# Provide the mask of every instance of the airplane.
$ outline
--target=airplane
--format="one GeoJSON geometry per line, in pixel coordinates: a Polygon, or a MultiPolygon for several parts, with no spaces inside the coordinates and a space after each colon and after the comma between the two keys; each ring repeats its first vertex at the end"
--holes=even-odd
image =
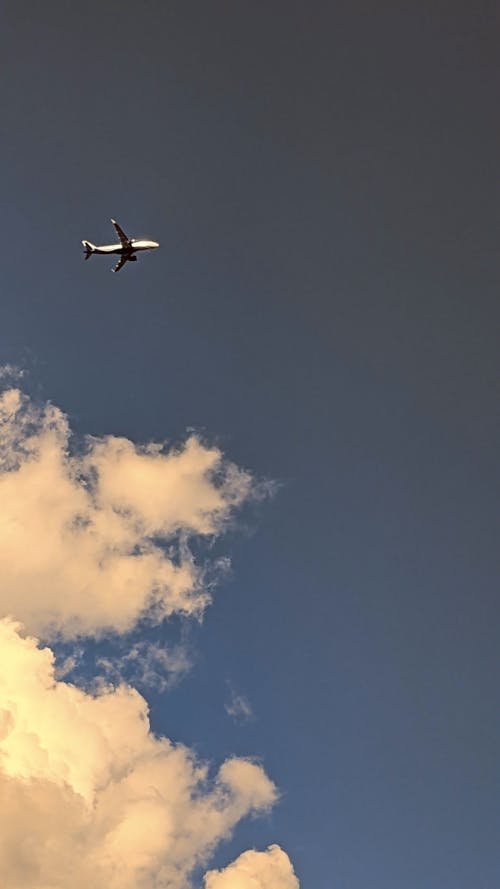
{"type": "Polygon", "coordinates": [[[130,239],[124,232],[120,225],[113,219],[110,220],[115,229],[120,240],[119,244],[97,246],[86,240],[81,241],[85,251],[85,260],[88,260],[94,253],[101,254],[120,254],[120,258],[116,265],[111,271],[118,272],[127,261],[133,262],[137,260],[136,252],[159,248],[159,243],[153,240],[137,239],[130,239]]]}

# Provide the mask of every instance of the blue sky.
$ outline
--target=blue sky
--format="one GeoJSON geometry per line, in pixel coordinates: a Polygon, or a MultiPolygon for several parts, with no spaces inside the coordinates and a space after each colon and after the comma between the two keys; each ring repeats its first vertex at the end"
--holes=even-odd
{"type": "Polygon", "coordinates": [[[265,817],[242,821],[209,862],[220,869],[248,848],[277,843],[289,853],[302,887],[352,889],[491,889],[498,884],[498,609],[495,585],[495,390],[499,231],[494,195],[497,160],[498,20],[489,3],[473,10],[469,4],[327,4],[125,3],[2,3],[2,289],[0,362],[26,368],[22,386],[38,404],[48,400],[66,412],[76,436],[117,434],[136,442],[182,442],[191,429],[257,478],[277,482],[273,497],[242,507],[225,535],[199,549],[199,560],[231,557],[232,571],[216,588],[201,625],[176,619],[153,631],[143,629],[133,637],[185,642],[194,665],[169,692],[144,687],[154,731],[188,745],[213,764],[231,755],[256,756],[281,792],[281,799],[265,817]],[[111,215],[132,235],[157,238],[162,248],[112,277],[106,256],[83,263],[79,241],[112,242],[111,215]],[[254,718],[236,721],[225,712],[232,690],[250,702],[254,718]]]}

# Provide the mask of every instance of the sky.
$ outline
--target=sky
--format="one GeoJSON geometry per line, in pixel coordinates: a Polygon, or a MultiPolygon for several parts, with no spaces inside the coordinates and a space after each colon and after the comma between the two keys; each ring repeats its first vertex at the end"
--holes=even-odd
{"type": "Polygon", "coordinates": [[[494,3],[146,2],[4,2],[0,4],[2,243],[0,370],[0,870],[3,889],[373,889],[497,889],[500,881],[498,654],[496,495],[498,277],[499,13],[494,3]],[[111,276],[112,258],[97,256],[84,263],[80,241],[113,242],[112,216],[131,236],[158,239],[161,248],[111,276]]]}

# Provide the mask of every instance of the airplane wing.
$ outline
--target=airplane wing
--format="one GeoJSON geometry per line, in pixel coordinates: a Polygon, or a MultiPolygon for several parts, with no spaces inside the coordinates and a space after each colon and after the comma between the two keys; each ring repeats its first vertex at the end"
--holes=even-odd
{"type": "Polygon", "coordinates": [[[112,270],[115,273],[120,271],[120,270],[127,261],[128,257],[122,254],[119,260],[116,265],[112,270]]]}
{"type": "Polygon", "coordinates": [[[130,239],[126,235],[120,225],[113,219],[111,219],[111,223],[112,223],[116,231],[121,242],[122,246],[130,246],[130,239]]]}

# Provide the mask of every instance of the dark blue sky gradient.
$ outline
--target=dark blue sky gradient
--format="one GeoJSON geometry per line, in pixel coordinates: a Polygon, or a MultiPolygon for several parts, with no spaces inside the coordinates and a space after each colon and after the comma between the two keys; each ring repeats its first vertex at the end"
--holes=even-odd
{"type": "Polygon", "coordinates": [[[257,754],[282,791],[283,799],[270,818],[244,824],[215,858],[220,866],[248,846],[279,842],[289,851],[304,889],[495,889],[500,881],[498,845],[498,601],[495,586],[495,386],[499,272],[498,175],[499,18],[494,3],[322,3],[136,2],[36,3],[2,3],[1,57],[2,278],[0,360],[26,366],[28,390],[66,409],[77,432],[178,440],[193,426],[258,476],[282,482],[274,500],[251,511],[214,551],[233,557],[233,576],[220,587],[202,628],[190,630],[197,666],[180,687],[162,697],[149,694],[154,728],[188,744],[216,762],[229,753],[257,754]],[[158,238],[162,249],[112,276],[105,256],[83,263],[79,240],[112,241],[111,215],[132,235],[158,238]],[[228,680],[251,700],[257,719],[235,726],[224,712],[228,680]]]}

